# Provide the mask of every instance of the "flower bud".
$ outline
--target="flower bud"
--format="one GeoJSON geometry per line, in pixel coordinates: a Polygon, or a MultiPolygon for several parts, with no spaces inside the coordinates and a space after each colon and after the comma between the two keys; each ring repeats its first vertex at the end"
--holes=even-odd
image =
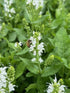
{"type": "Polygon", "coordinates": [[[15,70],[13,66],[10,66],[7,72],[7,75],[9,79],[11,82],[14,81],[15,74],[15,70]]]}
{"type": "Polygon", "coordinates": [[[5,27],[5,23],[2,23],[2,26],[5,27]]]}
{"type": "Polygon", "coordinates": [[[48,57],[45,61],[45,66],[51,65],[51,63],[52,63],[54,59],[54,55],[52,55],[48,57]]]}
{"type": "Polygon", "coordinates": [[[44,24],[42,24],[42,28],[44,28],[44,24]]]}
{"type": "Polygon", "coordinates": [[[28,24],[25,18],[23,18],[22,21],[23,25],[28,25],[28,24]]]}
{"type": "Polygon", "coordinates": [[[18,22],[20,18],[19,14],[18,13],[15,17],[15,23],[17,23],[18,22]]]}
{"type": "Polygon", "coordinates": [[[64,84],[63,79],[60,79],[59,82],[62,86],[64,84]]]}

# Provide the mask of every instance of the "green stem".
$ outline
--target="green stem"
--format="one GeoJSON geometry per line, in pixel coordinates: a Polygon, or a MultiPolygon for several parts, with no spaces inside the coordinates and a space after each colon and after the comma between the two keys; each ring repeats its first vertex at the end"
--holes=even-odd
{"type": "Polygon", "coordinates": [[[37,46],[38,48],[39,42],[38,38],[36,38],[36,61],[38,62],[39,72],[40,73],[41,73],[40,68],[39,56],[37,46]]]}

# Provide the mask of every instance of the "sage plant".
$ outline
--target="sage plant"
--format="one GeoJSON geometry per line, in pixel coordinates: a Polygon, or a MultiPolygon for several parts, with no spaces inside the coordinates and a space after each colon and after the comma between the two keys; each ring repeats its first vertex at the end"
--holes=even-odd
{"type": "Polygon", "coordinates": [[[15,87],[14,89],[15,85],[13,85],[12,81],[11,80],[13,78],[14,78],[14,71],[15,71],[11,65],[12,68],[11,71],[9,67],[8,72],[10,73],[7,73],[6,69],[7,71],[7,67],[0,67],[0,93],[9,93],[15,90],[15,87]],[[9,77],[11,74],[13,77],[9,77]],[[13,69],[13,70],[12,71],[12,69],[13,69]],[[13,73],[13,74],[12,75],[12,73],[13,73]],[[10,75],[9,76],[9,74],[10,74],[10,75]],[[11,78],[11,79],[10,79],[10,78],[11,78]]]}
{"type": "Polygon", "coordinates": [[[33,30],[33,36],[30,37],[31,43],[30,48],[30,52],[34,53],[33,54],[33,57],[31,61],[34,62],[38,63],[39,64],[39,68],[40,70],[40,65],[43,61],[43,58],[42,60],[41,56],[44,50],[44,43],[42,42],[40,42],[42,37],[41,38],[41,34],[38,32],[34,32],[33,30]]]}
{"type": "Polygon", "coordinates": [[[43,7],[44,0],[27,0],[26,4],[28,4],[32,3],[35,7],[37,10],[39,7],[43,7]]]}
{"type": "Polygon", "coordinates": [[[4,8],[5,16],[12,17],[12,13],[13,15],[15,13],[15,9],[12,7],[13,1],[13,0],[4,0],[4,5],[3,3],[4,8]]]}
{"type": "Polygon", "coordinates": [[[55,76],[55,80],[54,78],[53,83],[49,83],[49,85],[46,91],[48,93],[65,93],[65,90],[66,86],[60,83],[63,82],[60,80],[57,82],[57,78],[55,76]],[[61,81],[61,82],[60,82],[60,81],[61,81]]]}

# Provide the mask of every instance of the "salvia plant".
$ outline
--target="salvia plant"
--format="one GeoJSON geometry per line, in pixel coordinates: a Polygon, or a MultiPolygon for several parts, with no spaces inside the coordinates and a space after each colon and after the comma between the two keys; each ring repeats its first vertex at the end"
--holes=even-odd
{"type": "Polygon", "coordinates": [[[64,93],[65,91],[66,86],[64,85],[60,85],[63,83],[62,80],[59,80],[57,83],[57,78],[55,76],[55,80],[54,78],[53,83],[50,83],[47,90],[47,93],[64,93]]]}
{"type": "Polygon", "coordinates": [[[6,67],[0,67],[0,93],[9,93],[15,90],[16,85],[13,84],[14,79],[13,79],[15,74],[15,70],[13,66],[10,66],[9,68],[5,66],[6,67]],[[9,69],[8,70],[8,71],[5,70],[9,69]]]}
{"type": "Polygon", "coordinates": [[[12,17],[11,14],[14,13],[15,13],[15,12],[14,8],[11,8],[12,3],[13,5],[13,0],[4,0],[4,5],[3,3],[5,15],[6,16],[12,17]]]}
{"type": "Polygon", "coordinates": [[[30,47],[30,51],[32,51],[34,56],[36,56],[31,60],[33,61],[37,61],[41,63],[42,61],[43,63],[43,61],[41,57],[42,52],[43,54],[44,47],[44,43],[42,42],[39,44],[40,39],[41,41],[41,37],[40,33],[34,32],[33,33],[33,37],[30,37],[31,43],[30,47]]]}
{"type": "Polygon", "coordinates": [[[0,0],[0,93],[70,93],[70,0],[0,0]]]}

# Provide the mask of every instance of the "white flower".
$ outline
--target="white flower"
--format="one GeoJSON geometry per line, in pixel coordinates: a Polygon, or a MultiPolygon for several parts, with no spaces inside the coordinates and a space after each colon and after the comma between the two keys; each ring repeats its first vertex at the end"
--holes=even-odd
{"type": "Polygon", "coordinates": [[[36,58],[38,59],[38,62],[40,62],[40,63],[43,62],[43,59],[41,58],[41,55],[43,53],[43,50],[44,50],[44,43],[42,42],[39,44],[40,39],[41,40],[41,34],[39,32],[35,32],[33,31],[33,37],[31,35],[30,40],[31,40],[31,46],[30,47],[30,51],[33,52],[33,54],[36,57],[37,57],[32,59],[32,61],[36,61],[36,58]],[[36,55],[39,55],[36,57],[36,55]],[[38,57],[38,58],[37,58],[38,57]]]}
{"type": "Polygon", "coordinates": [[[32,43],[30,47],[30,51],[34,51],[34,49],[36,46],[36,38],[33,38],[32,36],[30,37],[31,43],[32,43]]]}
{"type": "Polygon", "coordinates": [[[28,4],[32,2],[32,0],[27,0],[26,4],[28,4]]]}
{"type": "Polygon", "coordinates": [[[53,79],[54,83],[57,83],[57,80],[56,75],[54,81],[53,79]]]}
{"type": "Polygon", "coordinates": [[[9,16],[10,17],[12,17],[10,13],[9,16]]]}
{"type": "Polygon", "coordinates": [[[34,46],[32,45],[31,44],[30,49],[29,51],[33,51],[34,50],[34,46]]]}
{"type": "Polygon", "coordinates": [[[9,13],[10,9],[9,11],[9,6],[6,6],[6,4],[4,4],[4,9],[6,13],[9,13]]]}
{"type": "Polygon", "coordinates": [[[54,89],[53,84],[49,84],[47,91],[47,93],[52,93],[52,92],[54,89]]]}
{"type": "Polygon", "coordinates": [[[13,0],[4,0],[4,5],[3,3],[5,14],[5,16],[8,16],[9,14],[9,17],[12,17],[10,13],[15,13],[15,9],[13,8],[10,9],[11,6],[13,2],[13,0]]]}
{"type": "Polygon", "coordinates": [[[38,51],[39,56],[42,56],[40,55],[44,52],[41,50],[38,51]]]}
{"type": "Polygon", "coordinates": [[[39,44],[38,47],[37,46],[39,56],[41,56],[41,53],[43,53],[44,47],[44,43],[43,42],[39,44]]]}
{"type": "Polygon", "coordinates": [[[36,38],[33,38],[31,35],[30,39],[32,43],[32,44],[35,48],[36,44],[36,38]]]}
{"type": "Polygon", "coordinates": [[[41,64],[43,61],[43,60],[40,56],[39,61],[41,64]]]}
{"type": "Polygon", "coordinates": [[[62,1],[65,2],[65,0],[62,1]]]}
{"type": "Polygon", "coordinates": [[[36,51],[34,51],[33,55],[36,56],[36,51]]]}
{"type": "Polygon", "coordinates": [[[38,40],[41,40],[41,34],[39,32],[38,40]]]}
{"type": "Polygon", "coordinates": [[[11,8],[10,11],[11,13],[15,13],[15,12],[14,8],[11,8]]]}
{"type": "Polygon", "coordinates": [[[35,33],[35,31],[33,31],[33,36],[35,33]]]}
{"type": "Polygon", "coordinates": [[[19,46],[18,45],[17,41],[15,44],[15,47],[19,46]]]}
{"type": "Polygon", "coordinates": [[[37,10],[39,7],[43,7],[44,0],[27,0],[26,4],[28,4],[32,3],[35,7],[37,10]]]}
{"type": "Polygon", "coordinates": [[[23,45],[22,42],[18,42],[20,43],[16,42],[14,46],[16,47],[20,46],[21,47],[23,45]]]}
{"type": "Polygon", "coordinates": [[[0,93],[5,93],[5,89],[0,89],[0,93]]]}
{"type": "Polygon", "coordinates": [[[0,32],[2,30],[2,26],[0,24],[0,32]]]}
{"type": "Polygon", "coordinates": [[[32,46],[36,46],[36,38],[33,38],[32,44],[34,45],[32,46]]]}
{"type": "Polygon", "coordinates": [[[44,50],[44,43],[43,42],[38,45],[38,50],[44,50]]]}
{"type": "Polygon", "coordinates": [[[36,61],[36,58],[34,58],[31,60],[32,62],[36,61]]]}
{"type": "Polygon", "coordinates": [[[6,88],[9,88],[9,92],[11,92],[15,90],[14,88],[16,86],[14,85],[9,81],[8,80],[7,72],[6,71],[7,67],[0,67],[0,93],[5,93],[6,92],[6,88]]]}
{"type": "Polygon", "coordinates": [[[9,87],[8,85],[9,89],[9,92],[11,92],[15,90],[14,87],[16,86],[14,85],[13,84],[9,82],[9,87]]]}
{"type": "Polygon", "coordinates": [[[6,76],[7,75],[6,71],[7,67],[1,67],[0,70],[0,75],[2,75],[6,76]]]}
{"type": "Polygon", "coordinates": [[[33,41],[33,37],[31,35],[30,40],[33,41]]]}
{"type": "MultiPolygon", "coordinates": [[[[60,82],[57,82],[57,78],[55,77],[54,81],[53,79],[54,82],[49,84],[47,91],[47,93],[52,93],[53,92],[55,88],[54,85],[57,87],[58,87],[58,88],[57,92],[60,93],[65,93],[65,90],[66,86],[65,85],[61,85],[60,82]]],[[[55,90],[55,92],[56,92],[56,91],[55,90]]]]}
{"type": "Polygon", "coordinates": [[[9,5],[13,4],[13,0],[10,0],[9,3],[9,5]]]}
{"type": "Polygon", "coordinates": [[[7,16],[7,13],[5,13],[5,16],[7,16]]]}
{"type": "Polygon", "coordinates": [[[8,0],[4,0],[5,3],[8,4],[8,0]]]}
{"type": "Polygon", "coordinates": [[[59,88],[59,92],[57,93],[64,93],[65,91],[64,87],[65,88],[67,87],[65,85],[61,85],[59,88]]]}
{"type": "Polygon", "coordinates": [[[19,42],[19,46],[22,46],[22,42],[19,42]]]}
{"type": "Polygon", "coordinates": [[[3,93],[5,92],[3,88],[6,88],[6,83],[7,75],[6,71],[7,67],[0,67],[0,91],[3,93]]]}
{"type": "Polygon", "coordinates": [[[40,11],[39,15],[42,15],[42,11],[40,11]]]}

